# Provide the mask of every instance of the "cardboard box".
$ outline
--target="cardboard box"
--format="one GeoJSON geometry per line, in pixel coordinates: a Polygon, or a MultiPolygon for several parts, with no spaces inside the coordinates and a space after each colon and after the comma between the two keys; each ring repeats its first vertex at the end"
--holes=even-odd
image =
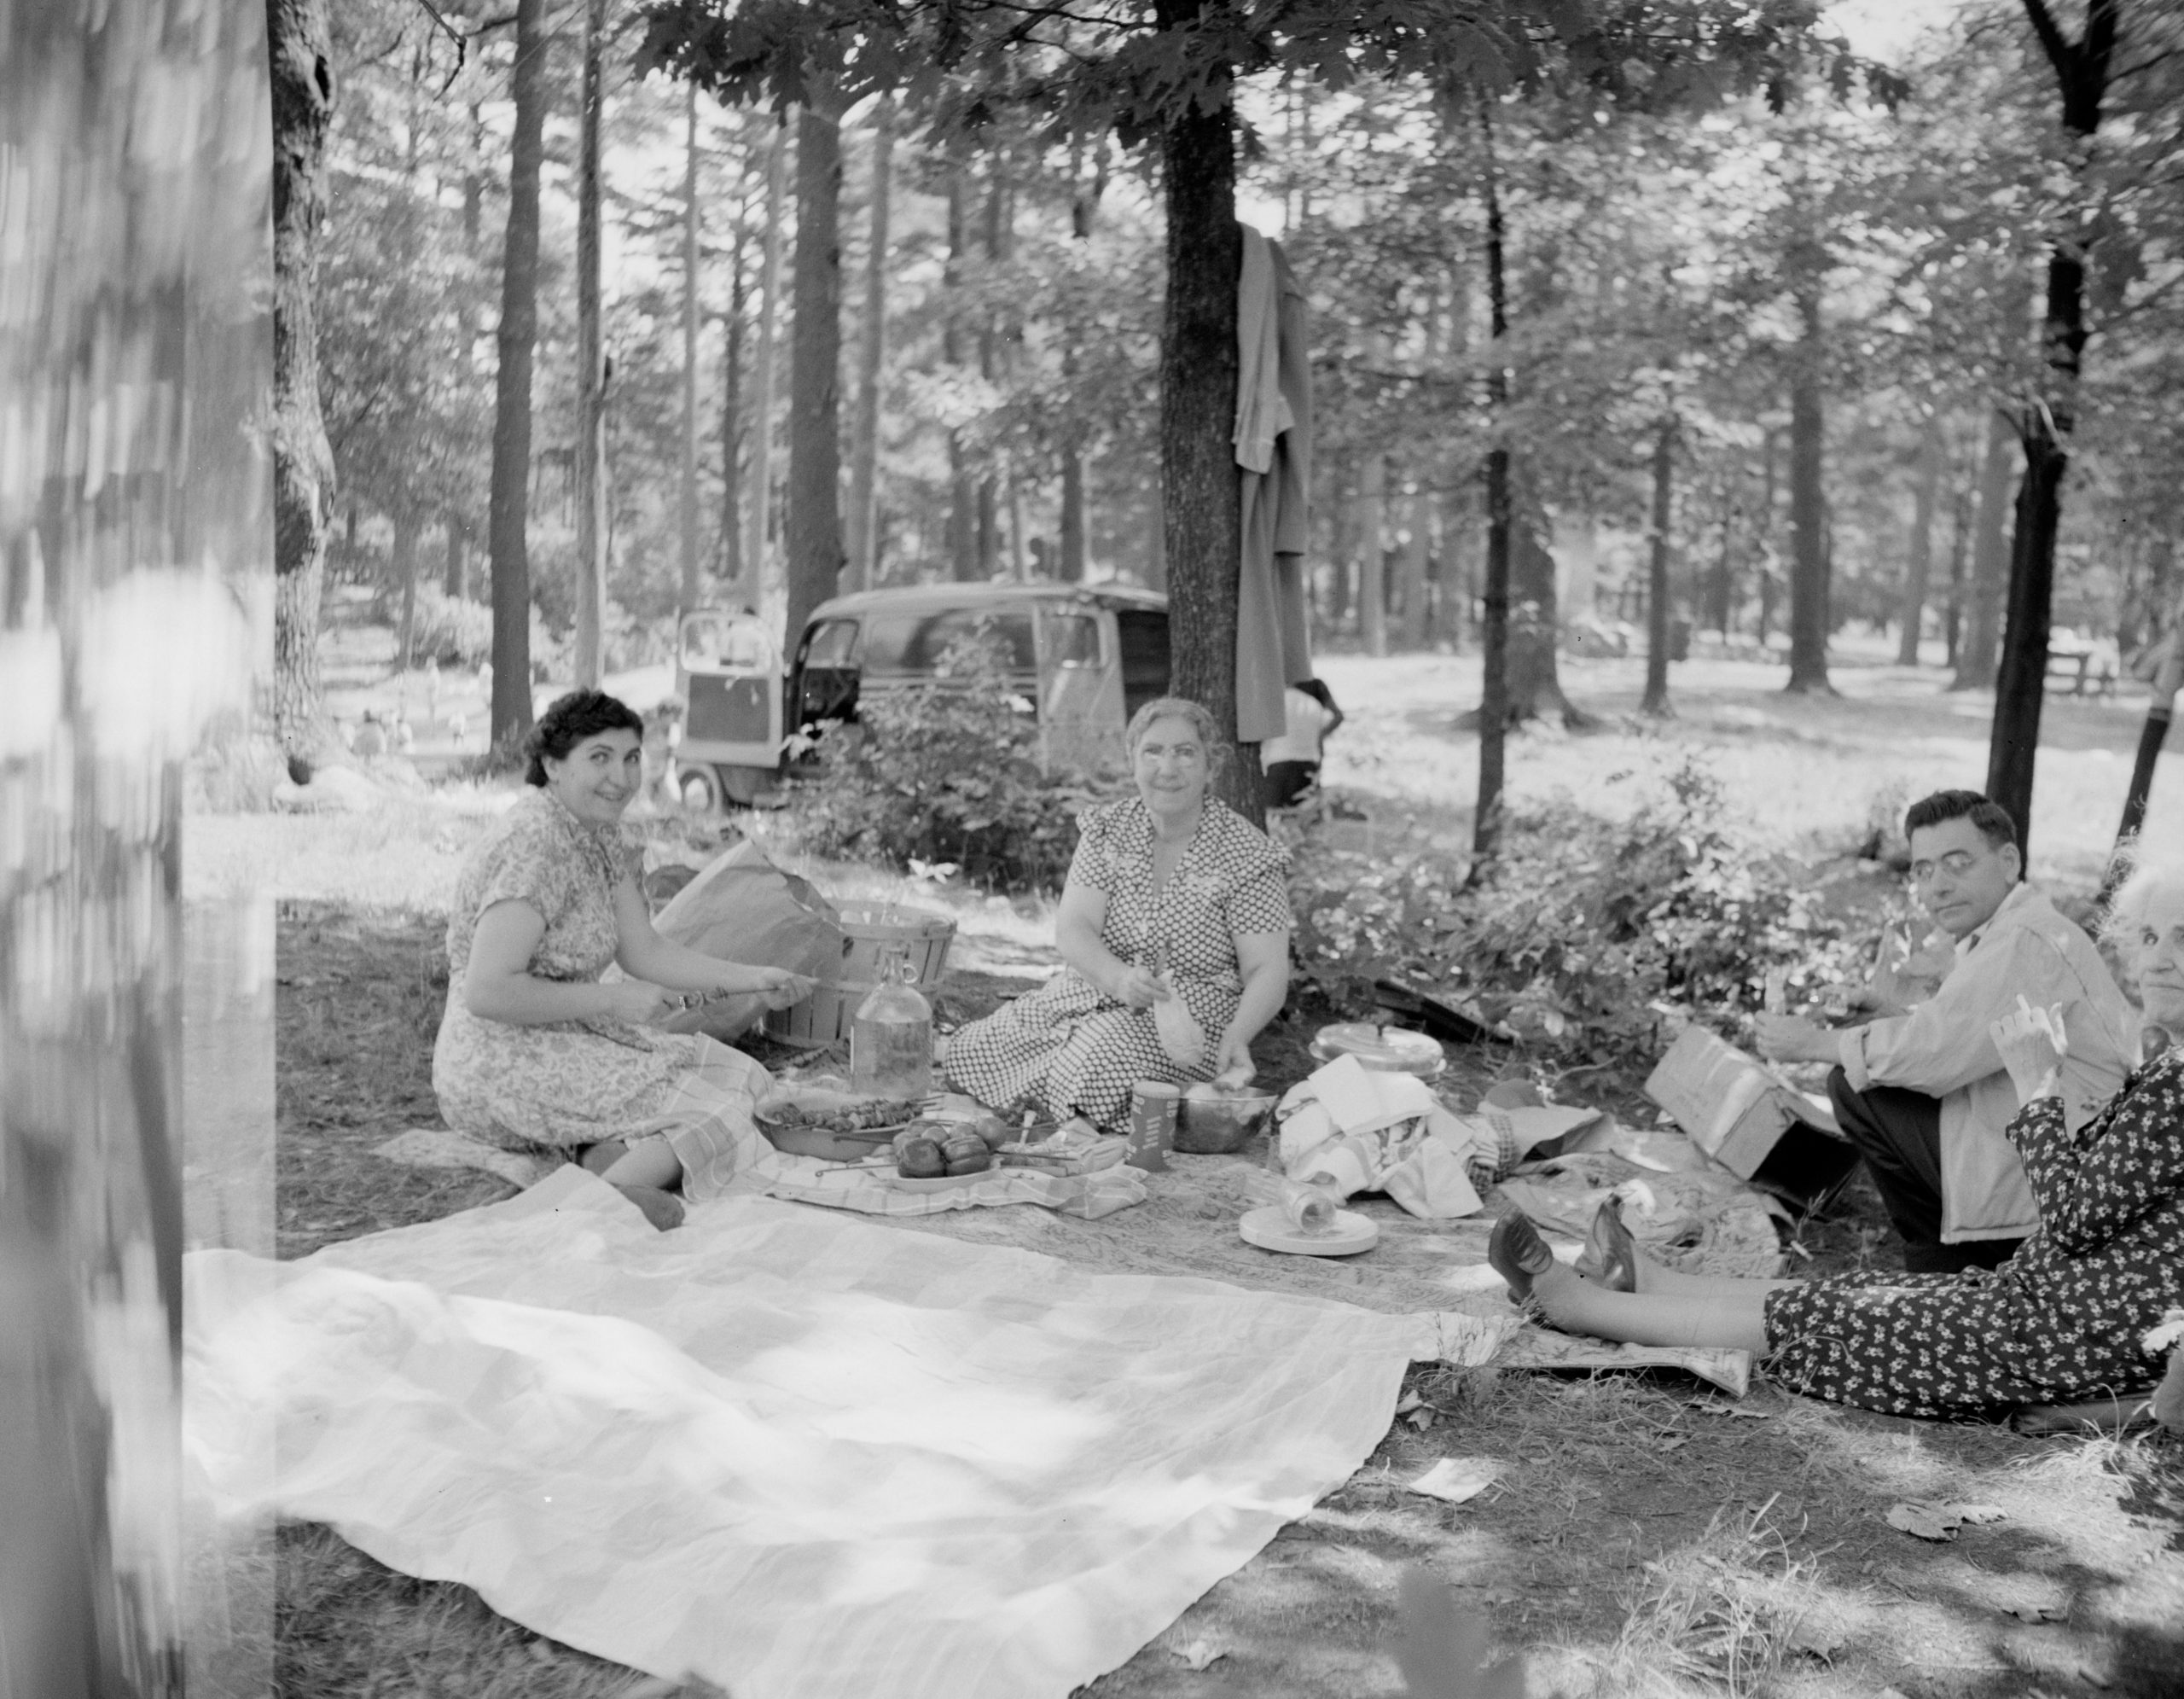
{"type": "Polygon", "coordinates": [[[1804,1210],[1817,1207],[1838,1190],[1859,1161],[1856,1149],[1842,1137],[1827,1103],[1790,1085],[1765,1064],[1695,1025],[1684,1030],[1646,1082],[1645,1091],[1708,1155],[1740,1177],[1804,1210]]]}

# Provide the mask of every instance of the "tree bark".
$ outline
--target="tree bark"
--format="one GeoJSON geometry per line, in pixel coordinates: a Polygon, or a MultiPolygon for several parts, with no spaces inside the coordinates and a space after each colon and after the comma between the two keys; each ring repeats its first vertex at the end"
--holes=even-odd
{"type": "Polygon", "coordinates": [[[786,641],[793,646],[811,609],[835,594],[845,558],[840,521],[839,442],[840,266],[839,202],[841,177],[839,100],[814,87],[810,102],[799,111],[797,156],[797,236],[794,263],[790,459],[787,519],[788,559],[786,641]]]}
{"type": "Polygon", "coordinates": [[[531,380],[536,331],[540,178],[549,43],[544,0],[517,0],[513,90],[514,113],[500,322],[497,334],[498,358],[489,527],[493,616],[492,685],[488,733],[493,748],[511,749],[530,732],[532,722],[529,625],[531,602],[526,535],[531,439],[531,380]]]}
{"type": "Polygon", "coordinates": [[[1399,591],[1401,598],[1400,641],[1404,649],[1414,651],[1426,648],[1428,620],[1426,573],[1431,506],[1429,497],[1414,486],[1405,503],[1407,530],[1397,559],[1399,591]]]}
{"type": "Polygon", "coordinates": [[[1672,714],[1669,695],[1671,597],[1670,591],[1670,527],[1672,519],[1674,455],[1677,428],[1676,418],[1669,416],[1658,422],[1652,462],[1653,486],[1647,614],[1648,641],[1646,679],[1641,712],[1658,718],[1672,714]]]}
{"type": "Polygon", "coordinates": [[[574,682],[582,688],[598,689],[604,676],[606,571],[601,504],[604,488],[605,358],[601,329],[601,133],[604,114],[602,50],[606,0],[585,0],[582,49],[578,183],[576,424],[573,458],[577,533],[574,567],[574,682]]]}
{"type": "Polygon", "coordinates": [[[894,111],[892,97],[881,99],[875,114],[873,142],[869,222],[863,332],[859,349],[858,387],[852,438],[849,525],[850,572],[845,588],[863,590],[876,583],[878,556],[878,508],[877,461],[881,377],[886,334],[886,259],[888,247],[894,111]]]}
{"type": "Polygon", "coordinates": [[[1937,409],[1928,411],[1922,436],[1920,465],[1901,617],[1902,624],[1897,657],[1897,665],[1915,667],[1931,573],[1933,521],[1943,475],[1945,449],[1941,415],[1937,409]]]}
{"type": "MultiPolygon", "coordinates": [[[[970,252],[967,171],[959,154],[950,161],[947,181],[947,215],[948,253],[944,272],[944,308],[942,358],[950,368],[960,369],[966,363],[961,323],[961,288],[970,252]]],[[[948,451],[950,473],[950,500],[947,532],[952,574],[958,582],[976,582],[981,575],[979,565],[977,486],[972,475],[961,430],[956,427],[949,432],[948,451]]]]}
{"type": "Polygon", "coordinates": [[[1385,576],[1385,456],[1377,451],[1368,453],[1360,477],[1357,569],[1357,596],[1360,636],[1368,654],[1378,657],[1387,655],[1385,576]]]}
{"type": "MultiPolygon", "coordinates": [[[[990,456],[978,481],[978,548],[979,577],[989,579],[999,577],[1000,550],[999,480],[996,463],[990,456]]],[[[991,155],[984,226],[984,252],[989,270],[1007,258],[1009,232],[1007,182],[1001,154],[991,155]]],[[[996,311],[990,306],[983,317],[979,335],[979,372],[989,387],[997,384],[1002,377],[1001,329],[996,311]]]]}
{"type": "MultiPolygon", "coordinates": [[[[767,574],[772,499],[773,427],[781,280],[787,132],[786,116],[776,120],[768,154],[765,221],[761,263],[761,301],[755,340],[752,408],[748,428],[750,477],[746,498],[746,537],[742,565],[746,579],[739,601],[755,608],[760,604],[767,574]]],[[[791,630],[785,639],[793,645],[798,634],[791,630]]]]}
{"type": "Polygon", "coordinates": [[[723,503],[722,511],[723,576],[733,596],[741,596],[745,585],[745,544],[743,515],[744,446],[747,429],[744,417],[743,358],[747,300],[742,236],[740,228],[732,249],[730,304],[724,327],[722,438],[723,503]]]}
{"type": "Polygon", "coordinates": [[[700,318],[700,213],[699,196],[698,95],[694,81],[686,90],[686,140],[683,247],[683,346],[682,445],[680,506],[681,575],[679,608],[684,614],[698,608],[702,601],[699,512],[699,463],[698,352],[700,318]]]}
{"type": "Polygon", "coordinates": [[[1832,692],[1827,673],[1827,641],[1830,627],[1823,468],[1825,437],[1823,326],[1817,255],[1804,259],[1796,289],[1800,331],[1791,380],[1790,486],[1793,548],[1791,577],[1791,635],[1789,692],[1832,692]]]}
{"type": "Polygon", "coordinates": [[[323,148],[336,95],[326,0],[268,0],[267,16],[273,131],[272,215],[274,252],[272,489],[276,575],[273,720],[275,737],[291,755],[314,760],[334,742],[322,712],[317,638],[327,540],[336,474],[319,399],[316,307],[319,241],[327,211],[323,148]]]}
{"type": "MultiPolygon", "coordinates": [[[[1061,450],[1059,579],[1065,583],[1083,583],[1087,566],[1087,542],[1084,493],[1085,455],[1083,441],[1072,422],[1066,428],[1061,450]]],[[[1095,227],[1098,205],[1107,183],[1106,146],[1103,139],[1089,186],[1083,183],[1077,143],[1073,139],[1070,158],[1072,237],[1080,243],[1089,243],[1095,227]]],[[[1078,370],[1079,355],[1074,326],[1065,325],[1062,358],[1065,382],[1073,382],[1078,370]]]]}
{"type": "Polygon", "coordinates": [[[2004,414],[1997,409],[1990,415],[1978,484],[1978,509],[1973,540],[1966,626],[1951,689],[1983,689],[1993,686],[1997,665],[2001,611],[2007,587],[2009,556],[2005,515],[2010,499],[2010,460],[2015,433],[2004,414]]]}
{"type": "Polygon", "coordinates": [[[2064,127],[2073,142],[2081,196],[2078,229],[2066,232],[2050,248],[2042,333],[2045,367],[2041,392],[2018,422],[2026,460],[2016,506],[2006,623],[1996,683],[1996,706],[1991,730],[1987,794],[2015,820],[2028,866],[2033,786],[2048,655],[2055,545],[2060,522],[2060,497],[2076,419],[2086,329],[2082,312],[2086,254],[2091,244],[2094,193],[2083,181],[2099,128],[2121,15],[2121,0],[2088,0],[2084,34],[2075,43],[2063,37],[2044,0],[2024,0],[2028,16],[2057,77],[2064,127]]]}
{"type": "MultiPolygon", "coordinates": [[[[1233,89],[1223,82],[1213,103],[1170,119],[1160,137],[1166,202],[1167,288],[1161,353],[1160,433],[1165,550],[1169,579],[1172,689],[1205,707],[1234,758],[1219,765],[1217,790],[1225,802],[1257,824],[1264,819],[1258,744],[1236,744],[1236,655],[1240,536],[1240,491],[1233,445],[1239,368],[1235,323],[1242,237],[1235,218],[1233,89]]],[[[1155,10],[1164,29],[1182,28],[1199,15],[1199,0],[1159,0],[1155,10]]]]}
{"type": "Polygon", "coordinates": [[[468,594],[468,567],[465,527],[462,516],[452,509],[443,515],[444,532],[444,593],[450,598],[463,599],[468,594]]]}
{"type": "Polygon", "coordinates": [[[419,544],[422,527],[422,515],[406,509],[394,514],[391,567],[401,592],[395,669],[398,674],[410,669],[413,658],[419,544]]]}
{"type": "Polygon", "coordinates": [[[1487,381],[1490,426],[1494,433],[1484,466],[1487,535],[1482,626],[1482,694],[1478,721],[1480,748],[1470,884],[1480,882],[1498,856],[1502,829],[1507,735],[1511,719],[1509,678],[1512,516],[1511,463],[1505,435],[1510,381],[1506,353],[1507,335],[1504,219],[1495,163],[1490,116],[1483,103],[1479,110],[1484,164],[1481,183],[1486,216],[1486,253],[1490,348],[1487,381]]]}

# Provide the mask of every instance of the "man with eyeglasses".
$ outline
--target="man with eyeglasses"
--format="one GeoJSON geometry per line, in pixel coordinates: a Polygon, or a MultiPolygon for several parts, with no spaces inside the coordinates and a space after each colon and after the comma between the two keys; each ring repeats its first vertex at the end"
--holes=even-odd
{"type": "Polygon", "coordinates": [[[2016,1092],[1989,1035],[1989,1024],[2026,1002],[2062,1010],[2069,1044],[2061,1078],[2066,1118],[2073,1132],[2115,1093],[2138,1058],[2137,1021],[2086,934],[2021,877],[2024,866],[2012,819],[2001,806],[1975,791],[1946,789],[1914,802],[1906,814],[1914,887],[1927,914],[1955,942],[1954,958],[1934,995],[1908,1010],[1879,1008],[1865,1023],[1835,1032],[1795,1015],[1760,1015],[1757,1036],[1760,1053],[1776,1062],[1834,1062],[1827,1084],[1839,1126],[1862,1155],[1903,1245],[1907,1271],[1945,1272],[1997,1266],[2037,1224],[2037,1211],[2021,1165],[2003,1130],[2018,1108],[2016,1092]]]}

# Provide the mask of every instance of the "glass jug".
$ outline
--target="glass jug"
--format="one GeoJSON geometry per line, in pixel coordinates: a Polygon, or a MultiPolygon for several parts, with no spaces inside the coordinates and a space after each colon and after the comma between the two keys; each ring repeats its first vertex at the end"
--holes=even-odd
{"type": "Polygon", "coordinates": [[[879,982],[857,1007],[851,1026],[851,1068],[852,1089],[857,1093],[917,1102],[932,1091],[932,1015],[930,1003],[912,986],[916,975],[902,946],[889,946],[882,951],[879,982]]]}

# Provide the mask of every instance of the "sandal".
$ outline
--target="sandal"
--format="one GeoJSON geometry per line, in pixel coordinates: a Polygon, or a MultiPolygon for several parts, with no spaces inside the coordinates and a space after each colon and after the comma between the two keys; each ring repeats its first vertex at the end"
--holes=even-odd
{"type": "Polygon", "coordinates": [[[1490,1231],[1487,1247],[1488,1261],[1510,1289],[1511,1302],[1520,1306],[1531,1302],[1534,1281],[1554,1266],[1554,1255],[1534,1225],[1521,1210],[1512,1207],[1497,1218],[1490,1231]]]}
{"type": "Polygon", "coordinates": [[[1608,1290],[1633,1294],[1638,1289],[1636,1271],[1640,1254],[1634,1237],[1621,1215],[1620,1201],[1611,1195],[1600,1206],[1592,1223],[1585,1251],[1577,1264],[1577,1271],[1608,1290]]]}

